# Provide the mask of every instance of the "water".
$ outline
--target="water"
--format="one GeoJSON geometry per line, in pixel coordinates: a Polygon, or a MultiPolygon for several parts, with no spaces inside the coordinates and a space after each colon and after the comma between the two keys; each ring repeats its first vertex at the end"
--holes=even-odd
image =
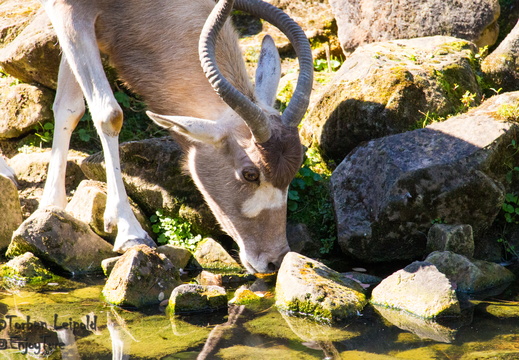
{"type": "Polygon", "coordinates": [[[35,291],[20,289],[14,283],[4,288],[0,296],[0,357],[8,359],[43,358],[56,359],[209,359],[423,359],[469,360],[482,359],[519,359],[519,281],[512,284],[502,294],[482,300],[472,300],[461,319],[448,319],[440,323],[424,321],[414,317],[368,306],[361,316],[334,327],[280,314],[268,301],[261,306],[253,308],[234,306],[227,312],[196,315],[170,316],[158,305],[144,310],[136,311],[109,306],[101,300],[103,277],[87,277],[48,284],[35,291]]]}

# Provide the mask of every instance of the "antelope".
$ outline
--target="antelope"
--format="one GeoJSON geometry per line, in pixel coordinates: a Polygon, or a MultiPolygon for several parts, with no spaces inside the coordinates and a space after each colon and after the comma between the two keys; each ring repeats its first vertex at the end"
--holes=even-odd
{"type": "Polygon", "coordinates": [[[100,52],[108,56],[129,89],[142,96],[148,107],[148,116],[162,127],[168,129],[185,154],[185,169],[191,176],[221,226],[239,245],[241,262],[250,273],[263,273],[276,271],[289,248],[286,236],[287,187],[302,163],[302,149],[297,128],[308,106],[313,76],[312,56],[308,41],[302,29],[280,9],[259,0],[221,0],[215,5],[213,0],[40,0],[55,29],[63,53],[58,76],[58,86],[54,104],[55,130],[47,179],[39,207],[55,206],[64,208],[66,204],[65,183],[65,166],[71,133],[84,113],[86,100],[103,148],[107,177],[107,200],[104,222],[107,231],[117,227],[114,251],[123,252],[133,245],[143,243],[155,248],[154,242],[138,223],[129,205],[121,174],[117,139],[123,122],[123,113],[112,92],[102,66],[100,52]],[[283,115],[273,108],[281,71],[279,55],[271,37],[264,38],[253,86],[246,72],[236,33],[228,19],[233,7],[267,20],[285,33],[297,52],[300,69],[296,91],[283,115]]]}

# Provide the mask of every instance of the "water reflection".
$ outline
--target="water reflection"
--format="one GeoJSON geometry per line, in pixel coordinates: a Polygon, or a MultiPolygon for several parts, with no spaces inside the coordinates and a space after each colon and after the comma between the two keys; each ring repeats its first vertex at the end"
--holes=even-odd
{"type": "Polygon", "coordinates": [[[11,359],[40,358],[73,360],[86,358],[103,360],[156,358],[165,359],[249,359],[258,358],[281,359],[372,359],[390,357],[415,359],[424,358],[459,360],[470,353],[486,352],[492,356],[500,352],[519,358],[519,285],[507,291],[507,302],[492,298],[477,303],[476,308],[468,309],[466,316],[455,321],[425,321],[400,312],[368,306],[361,317],[352,318],[348,322],[331,326],[280,313],[269,304],[258,307],[230,306],[228,311],[195,315],[170,316],[157,307],[137,311],[112,307],[99,300],[102,284],[59,286],[60,292],[52,286],[35,293],[24,290],[0,293],[0,357],[11,359]]]}

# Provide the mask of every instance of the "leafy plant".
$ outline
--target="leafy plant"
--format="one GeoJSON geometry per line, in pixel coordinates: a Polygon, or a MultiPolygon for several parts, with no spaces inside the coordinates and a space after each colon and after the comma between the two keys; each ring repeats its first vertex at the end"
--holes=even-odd
{"type": "Polygon", "coordinates": [[[314,67],[315,71],[329,71],[327,72],[337,71],[340,66],[341,66],[342,62],[338,59],[334,57],[329,58],[331,59],[315,59],[314,62],[314,67]]]}
{"type": "Polygon", "coordinates": [[[202,240],[202,236],[198,234],[194,234],[191,228],[191,224],[183,219],[179,218],[174,218],[164,215],[162,210],[157,210],[155,215],[150,216],[150,220],[152,223],[152,230],[159,235],[158,240],[159,244],[170,244],[180,246],[194,252],[198,243],[202,240]]]}
{"type": "Polygon", "coordinates": [[[310,148],[306,153],[305,159],[301,168],[291,183],[288,192],[288,218],[293,221],[306,224],[312,233],[320,237],[322,245],[320,251],[323,255],[329,253],[332,249],[336,240],[336,230],[332,206],[328,187],[330,172],[315,149],[310,148]]]}

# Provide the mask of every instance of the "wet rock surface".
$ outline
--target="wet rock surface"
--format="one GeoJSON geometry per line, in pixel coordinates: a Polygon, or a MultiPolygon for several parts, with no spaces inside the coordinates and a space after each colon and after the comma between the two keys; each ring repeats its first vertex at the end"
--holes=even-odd
{"type": "Polygon", "coordinates": [[[138,245],[131,248],[117,261],[110,274],[103,289],[103,295],[108,302],[118,306],[141,307],[159,303],[170,296],[174,288],[181,284],[178,271],[172,263],[165,256],[158,253],[145,245],[138,245]]]}
{"type": "Polygon", "coordinates": [[[31,283],[52,279],[54,276],[43,264],[39,259],[30,252],[26,252],[25,254],[15,257],[0,267],[0,273],[4,279],[7,277],[9,278],[22,279],[31,283]]]}
{"type": "Polygon", "coordinates": [[[215,311],[227,307],[227,297],[225,289],[219,286],[213,285],[208,285],[184,284],[175,288],[171,294],[168,305],[168,310],[175,314],[184,313],[215,311]]]}
{"type": "Polygon", "coordinates": [[[110,244],[95,234],[88,225],[76,220],[72,216],[60,209],[52,207],[46,209],[38,210],[25,220],[13,234],[12,240],[5,255],[11,257],[22,255],[29,251],[45,262],[73,274],[96,272],[101,271],[101,261],[115,255],[110,244]]]}
{"type": "Polygon", "coordinates": [[[282,311],[309,316],[322,321],[335,321],[358,315],[367,302],[363,287],[354,280],[340,274],[320,263],[297,253],[290,252],[285,257],[279,271],[276,286],[276,307],[282,311]]]}

